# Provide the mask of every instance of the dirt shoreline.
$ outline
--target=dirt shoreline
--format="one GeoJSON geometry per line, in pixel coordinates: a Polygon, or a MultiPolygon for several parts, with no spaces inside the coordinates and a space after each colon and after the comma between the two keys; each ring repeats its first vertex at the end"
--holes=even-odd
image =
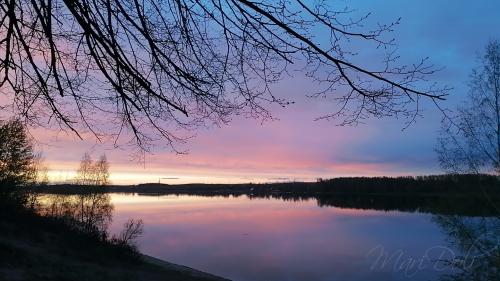
{"type": "Polygon", "coordinates": [[[231,281],[231,280],[208,273],[194,269],[190,267],[177,264],[173,263],[144,254],[141,254],[143,261],[159,266],[165,269],[170,270],[177,271],[185,273],[193,277],[198,277],[216,281],[231,281]]]}

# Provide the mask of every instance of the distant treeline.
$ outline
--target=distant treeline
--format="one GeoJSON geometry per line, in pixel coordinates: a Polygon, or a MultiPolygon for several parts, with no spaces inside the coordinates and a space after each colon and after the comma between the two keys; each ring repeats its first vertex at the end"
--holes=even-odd
{"type": "Polygon", "coordinates": [[[255,184],[195,184],[173,185],[152,183],[129,186],[108,186],[100,188],[74,185],[57,185],[45,187],[41,192],[74,194],[87,192],[136,193],[143,195],[164,195],[168,194],[185,195],[218,196],[235,196],[246,195],[250,198],[277,198],[288,201],[317,200],[318,206],[332,206],[346,208],[371,209],[389,211],[393,210],[409,212],[417,211],[438,214],[478,216],[485,215],[500,215],[500,177],[489,175],[432,175],[415,177],[359,177],[337,178],[312,182],[298,182],[255,184]]]}
{"type": "MultiPolygon", "coordinates": [[[[255,184],[251,183],[245,184],[189,184],[173,185],[153,183],[134,185],[113,185],[100,188],[101,192],[166,193],[180,193],[195,194],[207,192],[217,194],[261,194],[284,193],[307,194],[343,193],[348,194],[384,194],[388,195],[401,194],[423,194],[446,195],[473,194],[486,192],[500,195],[500,177],[492,175],[460,174],[434,175],[411,177],[345,177],[329,179],[320,179],[316,182],[288,182],[255,184]]],[[[86,186],[66,184],[43,187],[40,191],[55,193],[79,193],[90,188],[86,186]]]]}
{"type": "Polygon", "coordinates": [[[136,186],[137,191],[141,192],[169,190],[168,191],[201,193],[208,192],[236,194],[265,194],[282,193],[305,194],[336,194],[336,193],[361,195],[372,194],[383,194],[387,195],[406,194],[432,194],[436,195],[441,194],[447,195],[454,194],[475,194],[479,192],[486,192],[500,195],[500,177],[489,175],[431,175],[429,176],[407,177],[350,177],[336,178],[314,182],[298,182],[251,184],[197,184],[175,185],[144,184],[136,186]]]}

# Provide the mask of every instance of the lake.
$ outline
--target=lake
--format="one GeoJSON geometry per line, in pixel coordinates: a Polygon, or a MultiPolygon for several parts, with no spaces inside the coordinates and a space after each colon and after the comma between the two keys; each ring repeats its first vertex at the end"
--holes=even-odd
{"type": "MultiPolygon", "coordinates": [[[[462,274],[461,267],[476,267],[482,264],[482,255],[473,250],[464,251],[464,238],[453,236],[455,224],[470,226],[475,230],[484,225],[498,229],[498,220],[489,218],[470,218],[436,215],[414,212],[386,211],[321,206],[313,199],[285,201],[281,199],[222,196],[163,195],[159,196],[128,194],[111,194],[110,199],[114,209],[110,233],[118,233],[126,220],[130,218],[142,219],[144,223],[144,234],[138,240],[139,250],[145,254],[198,269],[236,281],[292,281],[296,280],[319,281],[341,280],[352,281],[377,280],[439,280],[450,274],[462,274]],[[454,266],[448,262],[461,255],[463,263],[454,266]]],[[[490,238],[496,239],[500,236],[488,236],[487,251],[497,251],[499,242],[492,243],[490,238]]]]}

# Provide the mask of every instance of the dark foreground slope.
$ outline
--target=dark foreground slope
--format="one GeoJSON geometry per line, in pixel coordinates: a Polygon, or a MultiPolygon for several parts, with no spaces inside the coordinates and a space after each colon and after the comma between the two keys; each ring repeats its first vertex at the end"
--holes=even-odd
{"type": "Polygon", "coordinates": [[[59,220],[37,216],[29,213],[18,214],[2,210],[3,214],[0,214],[0,280],[71,280],[75,281],[92,280],[146,280],[193,281],[224,280],[219,278],[192,272],[187,268],[171,266],[165,262],[164,264],[148,262],[138,254],[128,249],[121,248],[106,242],[100,241],[85,234],[71,229],[59,220]]]}

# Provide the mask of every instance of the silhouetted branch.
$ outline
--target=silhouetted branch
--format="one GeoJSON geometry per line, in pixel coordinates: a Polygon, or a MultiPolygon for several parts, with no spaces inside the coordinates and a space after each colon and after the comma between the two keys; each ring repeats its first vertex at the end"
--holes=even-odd
{"type": "Polygon", "coordinates": [[[104,136],[112,136],[117,144],[127,140],[147,151],[152,141],[163,138],[172,146],[185,139],[191,129],[203,125],[226,123],[234,113],[263,119],[272,118],[267,105],[272,102],[286,107],[291,101],[272,94],[270,85],[280,80],[293,64],[302,65],[308,76],[326,87],[316,95],[332,95],[338,102],[338,109],[318,118],[341,118],[344,124],[354,124],[363,118],[404,115],[412,120],[418,113],[418,104],[419,96],[439,101],[444,98],[448,89],[431,86],[425,90],[421,85],[437,69],[424,60],[412,66],[397,66],[397,57],[391,50],[395,40],[385,38],[400,21],[378,26],[372,31],[361,30],[360,25],[368,19],[368,15],[352,20],[349,10],[335,11],[323,1],[312,7],[302,1],[190,0],[131,1],[117,0],[5,0],[0,3],[0,88],[3,94],[12,97],[14,110],[34,124],[46,126],[55,122],[63,129],[69,129],[79,136],[87,130],[100,140],[104,136]],[[380,70],[371,70],[352,61],[357,52],[366,48],[378,48],[387,54],[380,70]],[[324,33],[331,35],[327,43],[313,37],[324,33]],[[359,48],[349,47],[351,41],[359,42],[359,48]]]}

